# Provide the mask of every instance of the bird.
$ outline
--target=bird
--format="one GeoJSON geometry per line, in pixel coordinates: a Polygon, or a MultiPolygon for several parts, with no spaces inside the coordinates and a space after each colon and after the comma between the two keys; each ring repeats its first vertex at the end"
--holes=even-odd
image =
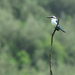
{"type": "MultiPolygon", "coordinates": [[[[56,27],[58,22],[57,18],[54,16],[50,16],[52,17],[48,17],[46,18],[51,18],[51,21],[52,25],[56,27]]],[[[60,26],[60,24],[58,24],[58,26],[57,31],[61,30],[62,31],[65,33],[65,32],[60,26]]]]}

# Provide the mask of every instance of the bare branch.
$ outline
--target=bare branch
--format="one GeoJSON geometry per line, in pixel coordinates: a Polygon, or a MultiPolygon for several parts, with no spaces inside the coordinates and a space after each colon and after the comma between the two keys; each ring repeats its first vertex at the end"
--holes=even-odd
{"type": "Polygon", "coordinates": [[[58,32],[58,30],[59,18],[58,21],[57,25],[54,30],[52,34],[51,41],[51,45],[50,56],[50,75],[53,75],[52,70],[51,64],[51,60],[52,50],[53,41],[53,37],[57,29],[58,32]]]}

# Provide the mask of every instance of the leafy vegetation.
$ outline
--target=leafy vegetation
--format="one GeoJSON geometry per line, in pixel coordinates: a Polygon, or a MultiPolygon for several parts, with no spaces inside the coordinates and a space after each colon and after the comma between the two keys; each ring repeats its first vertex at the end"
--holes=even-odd
{"type": "Polygon", "coordinates": [[[56,0],[58,1],[52,0],[1,0],[0,3],[0,75],[48,75],[49,73],[49,55],[50,49],[51,35],[53,31],[54,28],[52,26],[49,19],[45,18],[48,16],[54,15],[58,17],[60,19],[60,23],[61,27],[66,31],[65,35],[62,31],[56,32],[56,33],[54,37],[53,48],[52,57],[53,73],[57,75],[74,75],[75,65],[75,44],[75,23],[75,2],[74,0],[56,0]]]}

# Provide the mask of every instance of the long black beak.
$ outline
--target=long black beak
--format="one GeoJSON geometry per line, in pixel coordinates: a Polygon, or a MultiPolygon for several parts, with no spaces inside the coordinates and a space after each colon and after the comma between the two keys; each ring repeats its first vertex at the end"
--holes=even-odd
{"type": "Polygon", "coordinates": [[[49,18],[54,18],[52,17],[46,17],[49,18]]]}

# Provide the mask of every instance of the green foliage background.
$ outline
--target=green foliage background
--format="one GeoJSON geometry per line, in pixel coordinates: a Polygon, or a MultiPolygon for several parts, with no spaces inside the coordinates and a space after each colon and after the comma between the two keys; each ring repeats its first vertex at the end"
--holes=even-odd
{"type": "Polygon", "coordinates": [[[0,75],[49,75],[49,57],[50,49],[51,35],[53,31],[54,28],[52,26],[49,19],[45,18],[48,16],[54,15],[58,17],[60,19],[60,23],[61,27],[66,31],[65,35],[62,31],[56,32],[56,33],[54,37],[53,47],[52,58],[52,66],[54,75],[75,75],[74,71],[75,69],[75,31],[75,1],[73,0],[0,0],[0,75]]]}

